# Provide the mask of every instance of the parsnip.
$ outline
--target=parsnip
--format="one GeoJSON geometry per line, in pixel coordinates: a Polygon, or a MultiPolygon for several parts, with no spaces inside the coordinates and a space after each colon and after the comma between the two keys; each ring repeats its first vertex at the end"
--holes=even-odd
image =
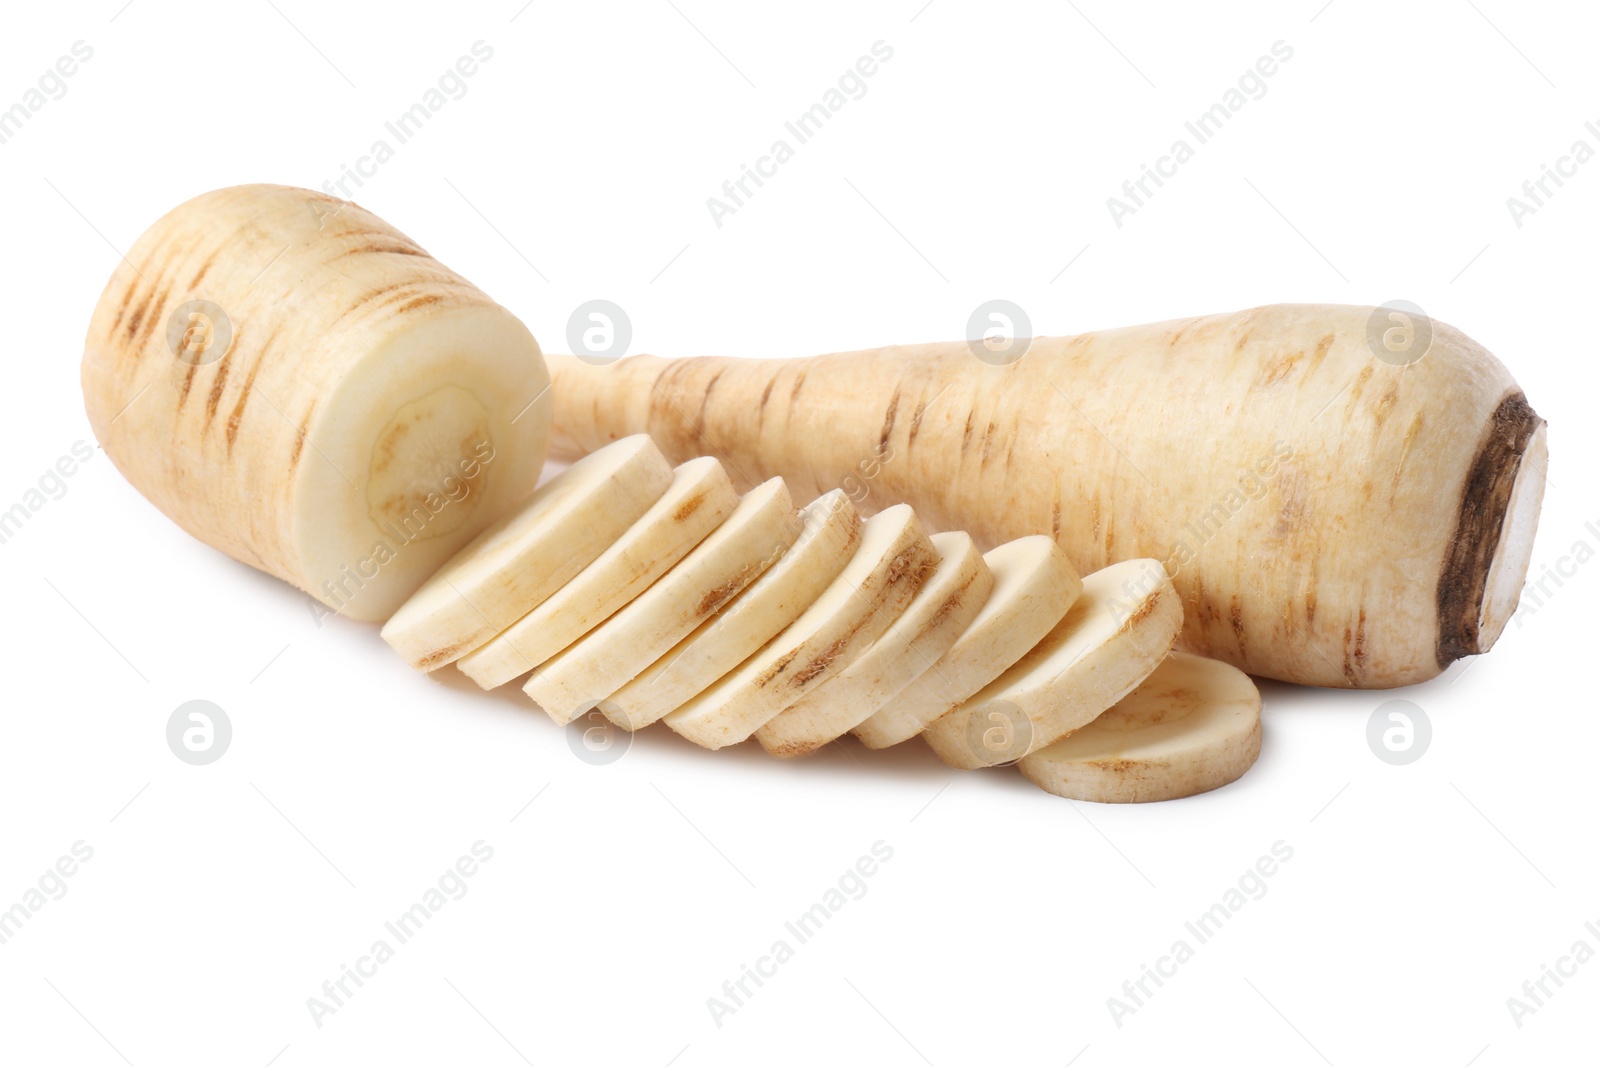
{"type": "Polygon", "coordinates": [[[653,723],[717,681],[793,621],[840,575],[861,542],[862,525],[856,511],[842,491],[835,490],[814,501],[802,513],[800,531],[789,546],[774,545],[775,560],[760,577],[645,670],[598,706],[609,720],[630,731],[653,723]]]}
{"type": "Polygon", "coordinates": [[[494,688],[536,668],[629,602],[674,565],[729,515],[739,500],[719,460],[705,456],[679,465],[665,493],[602,553],[562,587],[497,636],[456,662],[458,667],[484,689],[494,688]]]}
{"type": "Polygon", "coordinates": [[[1012,666],[959,707],[938,720],[923,734],[938,756],[953,767],[972,769],[1010,762],[1039,749],[1092,721],[1142,682],[1169,653],[1183,622],[1182,607],[1171,583],[1156,560],[1128,560],[1084,577],[1081,594],[1052,632],[1012,666]]]}
{"type": "Polygon", "coordinates": [[[717,749],[745,740],[759,727],[849,664],[895,621],[938,563],[936,552],[910,507],[896,504],[866,522],[858,549],[838,577],[785,629],[727,675],[665,717],[668,727],[705,748],[717,749]]]}
{"type": "Polygon", "coordinates": [[[1072,799],[1106,802],[1139,802],[1180,798],[1214,789],[1238,779],[1255,761],[1261,748],[1260,694],[1248,677],[1228,664],[1174,651],[1139,687],[1088,725],[1019,761],[1020,773],[1049,792],[1072,799]]]}
{"type": "Polygon", "coordinates": [[[849,732],[929,668],[949,649],[985,604],[994,586],[994,578],[969,536],[959,532],[933,534],[931,541],[940,561],[896,621],[855,660],[757,730],[755,736],[769,754],[783,759],[805,755],[849,732]]]}
{"type": "Polygon", "coordinates": [[[769,567],[794,541],[802,528],[784,482],[774,478],[746,494],[730,516],[657,582],[599,626],[537,668],[523,687],[525,692],[559,722],[569,722],[636,677],[703,621],[713,616],[769,567]]]}
{"type": "Polygon", "coordinates": [[[955,708],[1017,661],[1056,626],[1080,595],[1081,581],[1057,545],[1045,536],[1028,536],[992,549],[983,558],[994,579],[993,589],[977,615],[944,655],[931,667],[852,730],[868,748],[883,748],[906,741],[955,708]]]}
{"type": "Polygon", "coordinates": [[[407,600],[384,625],[381,636],[414,667],[431,670],[454,661],[484,644],[547,599],[602,553],[665,492],[672,481],[672,469],[649,438],[641,435],[619,441],[583,458],[536,491],[523,508],[490,527],[457,553],[407,600]]]}
{"type": "Polygon", "coordinates": [[[251,185],[209,192],[177,207],[144,232],[113,272],[90,322],[81,369],[85,405],[94,434],[118,468],[143,495],[192,535],[231,557],[290,582],[334,610],[362,620],[381,621],[459,547],[527,497],[540,475],[549,423],[548,379],[538,346],[521,322],[404,235],[367,211],[322,194],[283,186],[251,185]]]}
{"type": "Polygon", "coordinates": [[[554,361],[557,453],[582,453],[625,433],[648,432],[675,458],[714,450],[753,478],[784,476],[800,501],[873,465],[872,498],[910,503],[932,528],[968,530],[983,547],[1025,534],[1051,534],[1082,574],[1131,557],[1160,559],[1189,609],[1183,645],[1259,675],[1322,686],[1387,687],[1426,680],[1458,658],[1488,650],[1511,615],[1527,568],[1544,476],[1545,446],[1541,422],[1503,366],[1481,346],[1443,323],[1431,323],[1431,347],[1409,364],[1377,357],[1368,324],[1398,330],[1379,308],[1282,305],[1062,338],[1034,338],[1018,361],[998,368],[975,357],[964,341],[785,360],[631,358],[600,368],[564,356],[554,361]]]}

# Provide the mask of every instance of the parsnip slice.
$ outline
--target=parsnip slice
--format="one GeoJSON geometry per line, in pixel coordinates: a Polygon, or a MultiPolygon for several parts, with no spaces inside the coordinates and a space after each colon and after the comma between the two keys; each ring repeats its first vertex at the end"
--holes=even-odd
{"type": "Polygon", "coordinates": [[[795,621],[721,680],[664,718],[670,728],[705,748],[717,749],[746,740],[755,730],[849,664],[895,621],[937,564],[937,554],[910,507],[897,504],[873,516],[864,526],[860,547],[841,573],[795,621]]]}
{"type": "Polygon", "coordinates": [[[781,479],[771,479],[745,495],[731,515],[660,579],[607,620],[537,668],[524,685],[524,691],[558,722],[567,723],[627,683],[754,581],[797,538],[801,527],[787,487],[781,479]]]}
{"type": "Polygon", "coordinates": [[[1254,764],[1261,746],[1260,694],[1248,676],[1228,664],[1181,652],[1173,652],[1131,693],[1083,728],[1019,761],[1020,773],[1047,791],[1071,799],[1119,803],[1175,799],[1215,789],[1237,779],[1254,764]]]}
{"type": "Polygon", "coordinates": [[[536,668],[643,592],[722,522],[736,508],[739,498],[720,462],[713,457],[700,457],[679,465],[666,492],[612,544],[566,584],[500,634],[456,662],[459,668],[485,690],[502,685],[536,668]]]}
{"type": "Polygon", "coordinates": [[[995,580],[969,535],[959,532],[944,532],[930,538],[940,561],[902,614],[861,656],[756,731],[757,739],[768,753],[781,759],[805,755],[847,733],[932,666],[960,636],[988,600],[995,580]]]}
{"type": "Polygon", "coordinates": [[[967,629],[936,663],[854,729],[855,734],[869,749],[896,745],[922,732],[927,726],[955,708],[1023,656],[1061,620],[1080,594],[1081,581],[1057,544],[1045,535],[1030,535],[996,547],[983,557],[994,578],[993,590],[967,629]]]}
{"type": "Polygon", "coordinates": [[[1169,653],[1183,623],[1182,605],[1159,561],[1137,558],[1095,572],[1083,578],[1081,595],[1058,624],[1038,645],[958,708],[931,725],[924,735],[938,756],[954,767],[973,769],[1013,761],[1043,747],[1090,722],[1141,683],[1169,653]]]}
{"type": "Polygon", "coordinates": [[[580,460],[533,494],[525,506],[479,534],[412,595],[383,627],[382,637],[414,667],[430,670],[450,663],[484,644],[546,599],[604,551],[665,492],[672,479],[672,469],[648,435],[636,435],[618,441],[580,460]]]}
{"type": "Polygon", "coordinates": [[[800,529],[789,548],[775,543],[772,554],[778,556],[765,572],[712,618],[705,621],[649,667],[598,706],[613,723],[632,731],[659,720],[734,668],[802,613],[843,570],[861,540],[862,523],[843,491],[836,490],[817,499],[801,512],[800,529]]]}

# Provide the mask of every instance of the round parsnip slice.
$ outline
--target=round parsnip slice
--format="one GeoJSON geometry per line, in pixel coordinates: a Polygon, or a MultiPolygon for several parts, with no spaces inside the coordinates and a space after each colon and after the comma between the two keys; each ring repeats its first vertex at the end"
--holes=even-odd
{"type": "Polygon", "coordinates": [[[860,541],[863,524],[842,490],[835,490],[812,502],[799,515],[799,532],[786,550],[780,541],[768,553],[776,558],[754,582],[631,681],[597,706],[617,726],[633,731],[659,720],[734,668],[800,615],[828,586],[845,567],[860,541]]]}
{"type": "Polygon", "coordinates": [[[1095,572],[1083,578],[1081,595],[1058,624],[1037,646],[963,704],[931,725],[924,736],[937,755],[953,767],[972,769],[1014,761],[1087,724],[1145,680],[1170,651],[1183,624],[1182,604],[1159,561],[1135,558],[1095,572]]]}
{"type": "Polygon", "coordinates": [[[938,563],[937,553],[912,510],[902,503],[883,510],[865,523],[860,546],[846,567],[801,616],[729,674],[664,718],[668,726],[684,737],[713,750],[746,740],[755,730],[854,661],[901,614],[938,563]]]}
{"type": "Polygon", "coordinates": [[[747,493],[730,516],[666,574],[610,618],[537,668],[524,685],[524,691],[558,722],[569,722],[627,683],[754,581],[797,537],[801,528],[785,481],[774,478],[747,493]]]}
{"type": "Polygon", "coordinates": [[[722,522],[737,507],[738,496],[720,462],[714,457],[699,457],[677,467],[667,491],[613,543],[566,584],[500,634],[456,662],[459,668],[485,690],[502,685],[539,666],[643,592],[722,522]]]}
{"type": "Polygon", "coordinates": [[[532,494],[525,506],[479,534],[415,592],[383,627],[382,637],[414,667],[431,670],[454,661],[484,644],[545,600],[603,552],[665,492],[673,477],[671,467],[647,434],[621,439],[583,458],[532,494]]]}
{"type": "Polygon", "coordinates": [[[1081,581],[1057,544],[1047,535],[1030,535],[996,547],[982,558],[994,577],[994,589],[970,625],[940,659],[852,731],[867,747],[876,749],[898,744],[922,732],[927,726],[955,708],[1023,656],[1061,620],[1081,592],[1081,581]]]}
{"type": "Polygon", "coordinates": [[[1050,793],[1071,799],[1117,803],[1141,802],[1179,798],[1212,790],[1236,780],[1255,763],[1261,746],[1260,694],[1249,677],[1229,664],[1175,651],[1131,693],[1086,726],[1019,761],[1021,774],[1050,793]]]}
{"type": "Polygon", "coordinates": [[[858,658],[756,731],[757,739],[769,754],[783,759],[806,755],[847,733],[933,665],[950,648],[981,609],[993,590],[994,578],[969,535],[961,532],[944,532],[930,538],[940,561],[897,620],[858,658]]]}

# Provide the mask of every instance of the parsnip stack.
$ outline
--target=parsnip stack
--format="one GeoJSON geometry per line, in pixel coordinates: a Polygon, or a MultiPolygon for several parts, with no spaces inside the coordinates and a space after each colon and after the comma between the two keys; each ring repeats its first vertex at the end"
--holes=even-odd
{"type": "Polygon", "coordinates": [[[1084,799],[1136,800],[1185,795],[1231,781],[1253,762],[1248,680],[1233,668],[1189,656],[1171,671],[1188,687],[1139,688],[1165,662],[1182,625],[1181,601],[1155,560],[1130,560],[1080,578],[1050,537],[1027,536],[981,555],[966,533],[927,534],[909,506],[892,506],[863,521],[839,490],[798,511],[782,481],[774,478],[739,500],[716,459],[692,459],[672,473],[651,439],[636,434],[589,454],[540,490],[522,513],[509,517],[458,553],[386,625],[383,636],[417,666],[431,669],[452,661],[486,689],[527,674],[523,689],[560,724],[597,711],[628,731],[659,721],[711,750],[754,738],[779,758],[805,755],[853,730],[875,748],[923,734],[939,757],[956,768],[977,768],[1022,761],[1030,777],[1052,792],[1084,799]],[[1098,746],[1062,747],[1136,689],[1139,697],[1098,746]],[[1160,758],[1095,757],[1114,742],[1140,743],[1150,729],[1160,758]],[[1181,698],[1185,720],[1164,720],[1158,708],[1181,698]],[[1189,714],[1216,703],[1230,714],[1189,714]]]}

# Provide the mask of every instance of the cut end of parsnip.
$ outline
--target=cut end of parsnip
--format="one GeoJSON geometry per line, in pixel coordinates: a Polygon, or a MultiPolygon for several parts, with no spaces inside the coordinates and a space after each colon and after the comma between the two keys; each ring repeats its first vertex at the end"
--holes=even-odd
{"type": "Polygon", "coordinates": [[[1540,422],[1530,435],[1517,466],[1497,544],[1489,565],[1477,628],[1476,653],[1488,652],[1515,613],[1531,560],[1548,466],[1547,426],[1540,422]]]}
{"type": "Polygon", "coordinates": [[[666,492],[673,479],[672,469],[647,435],[623,439],[580,460],[537,491],[522,508],[481,533],[418,589],[383,626],[382,637],[413,666],[428,671],[455,661],[491,640],[563,587],[612,545],[666,492]]]}
{"type": "Polygon", "coordinates": [[[1050,793],[1071,799],[1113,803],[1141,802],[1174,799],[1209,791],[1236,780],[1254,764],[1261,747],[1260,695],[1250,678],[1230,665],[1182,652],[1173,652],[1135,690],[1089,724],[1020,761],[1021,774],[1050,793]]]}

